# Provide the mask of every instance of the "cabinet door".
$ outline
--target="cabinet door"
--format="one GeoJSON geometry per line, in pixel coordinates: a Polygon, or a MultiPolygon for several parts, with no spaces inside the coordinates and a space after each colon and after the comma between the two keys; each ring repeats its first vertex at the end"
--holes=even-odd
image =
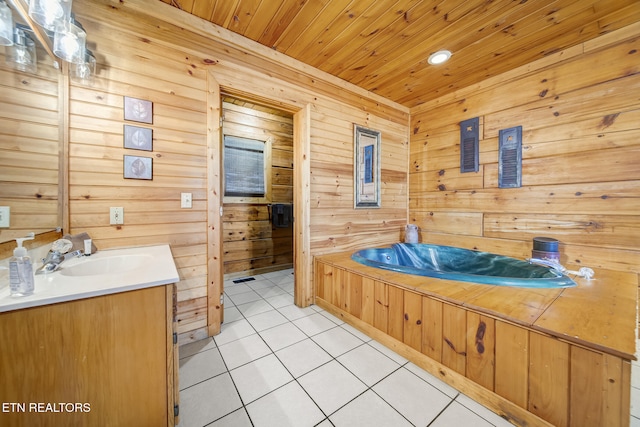
{"type": "Polygon", "coordinates": [[[25,412],[0,413],[0,422],[3,426],[72,425],[128,426],[141,425],[166,426],[168,422],[167,393],[168,388],[167,319],[167,293],[165,285],[151,288],[20,310],[0,314],[0,342],[4,343],[0,355],[0,402],[26,402],[25,412]],[[58,412],[47,411],[47,406],[30,411],[30,403],[49,405],[58,412]],[[60,403],[66,403],[61,412],[60,403]]]}

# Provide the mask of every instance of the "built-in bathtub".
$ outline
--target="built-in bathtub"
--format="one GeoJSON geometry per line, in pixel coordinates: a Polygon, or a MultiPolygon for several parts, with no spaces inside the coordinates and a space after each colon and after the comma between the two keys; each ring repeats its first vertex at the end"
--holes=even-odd
{"type": "Polygon", "coordinates": [[[454,247],[429,244],[398,243],[386,248],[372,248],[360,250],[352,255],[353,260],[365,265],[408,274],[460,281],[493,285],[539,288],[561,288],[577,286],[575,282],[569,277],[555,269],[506,256],[454,247]]]}
{"type": "Polygon", "coordinates": [[[353,260],[353,251],[316,255],[314,265],[315,303],[467,395],[480,402],[516,425],[529,426],[628,426],[630,418],[630,396],[631,360],[635,360],[636,302],[638,287],[638,274],[631,272],[596,270],[595,279],[573,278],[578,286],[550,288],[498,286],[402,273],[386,268],[376,268],[353,260]]]}

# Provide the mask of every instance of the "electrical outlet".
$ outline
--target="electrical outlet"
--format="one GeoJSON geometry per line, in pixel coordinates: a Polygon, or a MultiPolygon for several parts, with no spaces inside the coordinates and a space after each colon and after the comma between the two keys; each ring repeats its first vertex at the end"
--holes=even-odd
{"type": "Polygon", "coordinates": [[[8,206],[0,206],[0,227],[5,228],[11,227],[10,226],[10,207],[8,206]]]}
{"type": "Polygon", "coordinates": [[[192,208],[192,193],[181,193],[181,208],[192,208]]]}
{"type": "Polygon", "coordinates": [[[110,223],[111,225],[115,225],[124,224],[124,211],[123,207],[110,207],[110,223]]]}

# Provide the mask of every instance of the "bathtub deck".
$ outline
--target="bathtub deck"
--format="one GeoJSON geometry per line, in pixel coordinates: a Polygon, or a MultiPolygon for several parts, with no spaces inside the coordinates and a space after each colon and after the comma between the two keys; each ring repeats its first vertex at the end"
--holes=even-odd
{"type": "Polygon", "coordinates": [[[574,278],[578,286],[573,288],[551,289],[541,289],[506,287],[452,281],[412,275],[383,270],[363,265],[351,260],[352,251],[324,255],[317,258],[323,262],[350,271],[360,272],[371,278],[396,285],[466,308],[531,328],[570,342],[630,360],[636,360],[635,351],[636,305],[638,286],[638,274],[601,270],[595,270],[595,278],[589,281],[581,278],[574,278]]]}

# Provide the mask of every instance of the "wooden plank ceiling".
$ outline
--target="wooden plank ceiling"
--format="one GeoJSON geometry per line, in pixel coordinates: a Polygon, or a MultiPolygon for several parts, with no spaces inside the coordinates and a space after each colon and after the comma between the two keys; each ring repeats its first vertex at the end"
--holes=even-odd
{"type": "Polygon", "coordinates": [[[396,102],[411,107],[475,83],[633,23],[640,21],[640,0],[337,0],[161,0],[183,10],[396,102]],[[434,66],[427,63],[428,56],[439,49],[449,49],[454,55],[444,64],[434,66]]]}

